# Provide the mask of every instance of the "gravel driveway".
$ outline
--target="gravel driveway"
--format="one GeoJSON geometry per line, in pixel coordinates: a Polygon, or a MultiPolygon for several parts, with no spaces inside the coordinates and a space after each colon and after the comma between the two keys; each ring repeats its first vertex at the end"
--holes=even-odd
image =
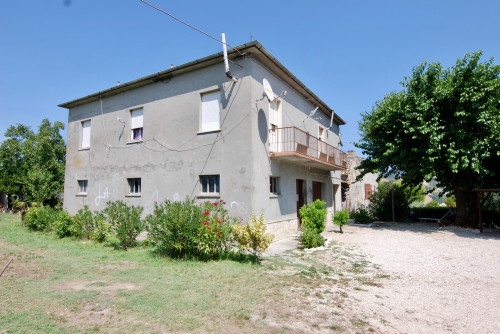
{"type": "Polygon", "coordinates": [[[359,313],[383,320],[379,327],[382,332],[399,333],[500,333],[500,231],[492,231],[481,234],[476,231],[452,227],[440,228],[434,223],[423,223],[419,224],[380,224],[374,227],[356,226],[345,226],[345,234],[333,233],[337,228],[329,225],[325,236],[332,238],[335,243],[365,255],[368,260],[377,265],[392,278],[385,283],[382,298],[375,298],[369,295],[360,295],[359,313]]]}

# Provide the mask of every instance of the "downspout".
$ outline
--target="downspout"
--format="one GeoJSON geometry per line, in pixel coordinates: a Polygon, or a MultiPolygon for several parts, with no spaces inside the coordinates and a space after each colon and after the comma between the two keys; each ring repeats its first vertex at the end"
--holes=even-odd
{"type": "Polygon", "coordinates": [[[225,36],[225,33],[222,33],[222,38],[223,50],[224,60],[226,75],[229,78],[234,82],[236,83],[238,80],[238,79],[232,76],[229,69],[228,59],[227,52],[225,36]]]}

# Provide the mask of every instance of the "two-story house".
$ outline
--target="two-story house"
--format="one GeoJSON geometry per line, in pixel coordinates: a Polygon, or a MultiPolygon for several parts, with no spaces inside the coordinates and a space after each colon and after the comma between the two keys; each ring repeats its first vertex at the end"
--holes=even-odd
{"type": "Polygon", "coordinates": [[[253,214],[263,213],[270,232],[280,237],[295,233],[298,227],[298,207],[319,198],[326,201],[330,217],[335,208],[341,208],[340,173],[346,167],[346,155],[339,150],[339,126],[345,123],[340,117],[256,41],[231,49],[228,55],[234,80],[226,75],[223,53],[215,54],[59,105],[69,110],[64,206],[72,214],[85,205],[96,211],[104,208],[107,201],[123,200],[130,204],[144,206],[146,215],[151,212],[156,201],[183,200],[186,196],[200,201],[224,199],[230,214],[247,219],[253,214]]]}

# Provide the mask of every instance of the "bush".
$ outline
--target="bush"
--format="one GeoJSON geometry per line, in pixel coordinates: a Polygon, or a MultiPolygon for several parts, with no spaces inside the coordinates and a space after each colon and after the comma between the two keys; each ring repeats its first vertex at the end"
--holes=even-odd
{"type": "Polygon", "coordinates": [[[318,199],[311,203],[307,206],[305,205],[300,208],[299,211],[302,223],[305,223],[309,225],[313,225],[318,232],[319,233],[323,232],[325,228],[325,221],[327,214],[327,210],[325,207],[326,203],[318,199]]]}
{"type": "Polygon", "coordinates": [[[106,221],[106,217],[101,213],[97,211],[91,212],[86,204],[73,218],[72,235],[78,238],[84,238],[88,240],[93,240],[99,242],[104,242],[111,231],[109,224],[106,221]]]}
{"type": "Polygon", "coordinates": [[[409,206],[413,199],[412,192],[407,188],[402,186],[401,182],[380,182],[376,191],[372,193],[370,200],[370,211],[373,217],[379,220],[386,221],[392,221],[392,197],[394,192],[394,208],[396,221],[400,221],[409,216],[410,206],[409,206]]]}
{"type": "Polygon", "coordinates": [[[72,236],[73,232],[73,220],[69,213],[65,211],[60,211],[57,216],[54,222],[54,231],[56,235],[60,238],[68,237],[72,236]]]}
{"type": "Polygon", "coordinates": [[[370,214],[368,210],[364,208],[358,208],[357,210],[351,213],[351,218],[356,222],[362,224],[369,224],[373,222],[373,219],[370,214]]]}
{"type": "Polygon", "coordinates": [[[227,216],[228,211],[224,207],[225,202],[222,200],[211,202],[207,201],[201,204],[201,208],[202,220],[198,232],[199,249],[203,255],[213,258],[224,252],[227,252],[232,247],[233,239],[231,231],[231,225],[238,222],[236,218],[227,216]]]}
{"type": "Polygon", "coordinates": [[[194,204],[193,200],[186,199],[184,202],[172,202],[168,200],[161,204],[155,203],[153,214],[147,216],[146,220],[148,232],[148,240],[157,252],[176,257],[181,257],[187,254],[196,255],[198,252],[198,230],[200,226],[201,218],[201,208],[194,204]]]}
{"type": "Polygon", "coordinates": [[[122,248],[126,250],[134,245],[137,237],[144,227],[143,221],[140,219],[144,208],[139,206],[129,206],[122,201],[115,201],[113,202],[107,202],[107,206],[104,210],[112,229],[115,233],[119,241],[122,248]]]}
{"type": "Polygon", "coordinates": [[[301,228],[301,232],[300,241],[302,245],[302,247],[307,248],[313,248],[323,246],[325,242],[324,238],[322,237],[320,233],[318,233],[318,230],[311,226],[312,225],[302,224],[301,228]]]}
{"type": "Polygon", "coordinates": [[[426,204],[426,207],[432,208],[436,208],[440,207],[439,203],[433,200],[431,201],[430,202],[426,204]]]}
{"type": "Polygon", "coordinates": [[[340,227],[340,233],[343,233],[342,228],[343,225],[347,224],[347,223],[349,220],[349,214],[347,210],[343,210],[339,211],[333,215],[333,222],[340,227]]]}
{"type": "Polygon", "coordinates": [[[247,251],[252,253],[258,262],[260,257],[264,253],[274,238],[274,235],[268,234],[265,233],[267,228],[264,223],[263,215],[262,214],[258,217],[252,214],[250,221],[244,225],[240,224],[231,225],[231,229],[240,252],[247,251]]]}
{"type": "Polygon", "coordinates": [[[53,229],[53,224],[57,217],[57,211],[49,207],[45,207],[32,207],[28,209],[24,219],[25,226],[32,230],[37,231],[49,231],[53,229]]]}
{"type": "Polygon", "coordinates": [[[91,239],[100,243],[104,242],[111,232],[111,228],[109,224],[107,223],[105,215],[103,213],[95,211],[93,215],[93,227],[90,232],[90,237],[91,239]]]}

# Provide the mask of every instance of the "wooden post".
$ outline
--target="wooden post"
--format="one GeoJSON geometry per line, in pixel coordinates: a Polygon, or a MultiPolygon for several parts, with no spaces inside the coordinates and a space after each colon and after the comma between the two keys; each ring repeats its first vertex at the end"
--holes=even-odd
{"type": "Polygon", "coordinates": [[[0,273],[0,276],[2,276],[2,275],[13,260],[13,258],[11,258],[9,262],[8,262],[0,273]]]}
{"type": "Polygon", "coordinates": [[[482,217],[481,208],[481,200],[480,200],[482,192],[480,191],[477,192],[478,211],[478,222],[480,233],[483,233],[482,217]]]}

